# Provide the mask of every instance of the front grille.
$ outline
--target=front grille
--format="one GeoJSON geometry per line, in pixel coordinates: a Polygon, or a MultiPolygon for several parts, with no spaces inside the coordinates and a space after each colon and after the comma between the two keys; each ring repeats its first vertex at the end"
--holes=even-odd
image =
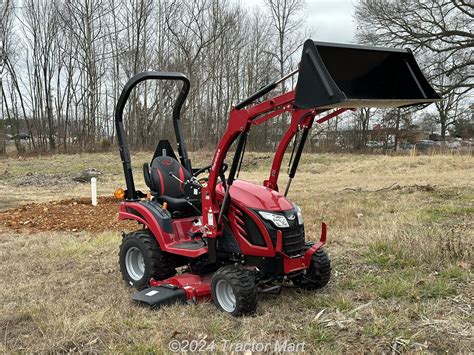
{"type": "MultiPolygon", "coordinates": [[[[266,229],[268,232],[274,248],[277,244],[277,231],[280,230],[282,234],[282,252],[291,257],[301,256],[304,252],[305,246],[305,237],[304,226],[298,224],[297,218],[288,219],[291,216],[297,217],[294,210],[287,210],[289,211],[271,212],[274,213],[285,215],[289,224],[289,228],[278,228],[272,223],[262,218],[260,219],[264,224],[266,229]]],[[[258,216],[258,211],[255,212],[258,216]]]]}
{"type": "Polygon", "coordinates": [[[289,256],[295,256],[302,255],[304,250],[305,243],[304,226],[301,225],[287,230],[282,230],[283,248],[283,252],[289,256]]]}
{"type": "MultiPolygon", "coordinates": [[[[302,255],[304,251],[305,243],[304,225],[299,225],[288,229],[280,229],[282,233],[282,241],[283,239],[282,251],[289,256],[295,256],[302,255]]],[[[265,224],[272,240],[273,246],[276,247],[277,241],[277,230],[272,227],[269,222],[265,224]]]]}

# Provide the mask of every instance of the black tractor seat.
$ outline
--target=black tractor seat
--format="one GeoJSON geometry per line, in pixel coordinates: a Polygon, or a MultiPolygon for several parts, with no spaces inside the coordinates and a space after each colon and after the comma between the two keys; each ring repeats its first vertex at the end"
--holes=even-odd
{"type": "Polygon", "coordinates": [[[174,217],[186,217],[200,214],[201,206],[201,201],[198,199],[186,199],[184,189],[184,185],[186,181],[191,179],[192,174],[178,162],[174,157],[166,156],[159,156],[154,158],[150,167],[147,162],[143,166],[144,176],[145,182],[150,189],[151,193],[160,204],[167,203],[168,209],[174,217]]]}

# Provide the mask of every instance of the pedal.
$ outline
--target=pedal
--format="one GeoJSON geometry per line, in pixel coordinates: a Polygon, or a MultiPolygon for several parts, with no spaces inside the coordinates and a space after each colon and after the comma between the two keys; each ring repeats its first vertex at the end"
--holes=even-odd
{"type": "Polygon", "coordinates": [[[200,240],[202,240],[202,235],[204,234],[200,231],[196,231],[198,232],[188,232],[185,234],[193,240],[195,240],[197,238],[200,240]]]}

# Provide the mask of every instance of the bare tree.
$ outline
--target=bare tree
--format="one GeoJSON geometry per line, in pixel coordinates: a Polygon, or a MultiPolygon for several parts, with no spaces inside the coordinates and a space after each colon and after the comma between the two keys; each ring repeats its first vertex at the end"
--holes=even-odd
{"type": "Polygon", "coordinates": [[[353,146],[355,150],[360,150],[365,148],[368,138],[368,133],[370,125],[371,118],[375,116],[374,115],[378,111],[370,108],[363,108],[358,110],[353,113],[354,121],[353,146]]]}
{"type": "MultiPolygon", "coordinates": [[[[39,116],[45,121],[46,125],[45,133],[47,134],[50,149],[54,150],[56,145],[55,124],[53,114],[53,95],[52,82],[57,61],[54,57],[56,50],[56,43],[55,38],[58,28],[58,24],[57,9],[54,1],[43,1],[26,0],[24,3],[24,15],[21,19],[24,33],[30,46],[36,84],[34,92],[37,104],[34,108],[39,116]]],[[[12,73],[14,79],[20,95],[19,95],[23,110],[24,108],[22,97],[16,76],[12,73]]],[[[26,120],[26,111],[24,111],[25,118],[26,120]]]]}
{"type": "Polygon", "coordinates": [[[209,110],[205,108],[204,99],[205,87],[208,83],[210,73],[204,74],[203,70],[206,57],[206,51],[230,29],[233,22],[230,13],[224,10],[226,5],[226,1],[208,0],[187,0],[173,2],[166,20],[171,42],[175,47],[178,54],[175,60],[183,66],[193,85],[193,89],[189,101],[189,110],[188,119],[192,120],[186,133],[193,137],[205,137],[211,129],[208,114],[209,110]]]}
{"type": "MultiPolygon", "coordinates": [[[[276,62],[279,69],[279,76],[283,77],[293,64],[293,57],[303,44],[303,32],[301,32],[303,20],[303,12],[305,4],[304,0],[266,0],[265,3],[267,8],[271,15],[271,27],[272,47],[266,54],[271,55],[276,62]]],[[[270,140],[275,142],[282,135],[287,123],[289,116],[285,114],[280,116],[273,122],[271,131],[273,135],[270,140]]],[[[282,82],[280,86],[282,93],[286,91],[287,82],[282,82]]]]}
{"type": "Polygon", "coordinates": [[[6,154],[6,125],[4,117],[5,117],[5,107],[6,103],[4,99],[4,89],[3,87],[6,63],[9,55],[9,44],[11,39],[12,13],[12,1],[7,0],[0,5],[0,112],[1,116],[0,127],[0,155],[6,154]]]}
{"type": "Polygon", "coordinates": [[[75,1],[69,0],[64,3],[62,14],[62,27],[74,41],[78,51],[80,69],[82,85],[85,95],[82,101],[84,117],[83,127],[81,143],[84,148],[90,148],[93,144],[95,140],[97,131],[97,119],[100,100],[100,83],[101,77],[105,74],[103,70],[104,66],[104,56],[106,49],[104,44],[107,37],[107,29],[105,26],[105,17],[111,10],[106,8],[106,4],[105,0],[87,0],[75,1]]]}
{"type": "MultiPolygon", "coordinates": [[[[184,132],[191,148],[213,147],[227,125],[227,116],[231,106],[257,90],[293,66],[293,54],[303,42],[297,38],[300,31],[303,0],[271,0],[268,7],[246,12],[240,3],[230,0],[63,0],[25,0],[6,23],[2,17],[2,41],[9,45],[2,45],[2,106],[12,134],[26,128],[33,138],[33,149],[73,151],[96,149],[103,140],[111,142],[114,138],[113,108],[126,81],[137,72],[150,69],[183,72],[191,79],[192,91],[184,109],[184,132]]],[[[176,84],[146,82],[136,88],[126,108],[126,127],[130,143],[137,148],[154,148],[158,139],[164,137],[173,139],[171,114],[176,84]]],[[[266,122],[264,128],[250,137],[249,144],[253,149],[262,149],[262,143],[272,143],[286,123],[284,119],[278,124],[266,122]]]]}
{"type": "MultiPolygon", "coordinates": [[[[284,76],[287,69],[288,61],[303,44],[302,38],[301,25],[303,21],[303,12],[305,5],[304,0],[266,0],[266,4],[270,11],[272,20],[272,26],[275,31],[277,39],[277,50],[273,54],[278,63],[280,71],[280,77],[284,76]]],[[[282,92],[285,91],[284,83],[281,84],[282,92]]]]}
{"type": "Polygon", "coordinates": [[[473,55],[474,39],[473,27],[474,11],[474,6],[471,1],[459,0],[423,0],[401,1],[377,0],[360,0],[356,7],[355,17],[358,24],[357,37],[361,42],[385,46],[408,47],[416,52],[426,75],[435,88],[445,100],[437,103],[438,115],[437,121],[441,127],[441,135],[443,140],[448,126],[454,123],[456,118],[453,114],[460,103],[473,88],[473,73],[470,69],[474,63],[473,55]]]}

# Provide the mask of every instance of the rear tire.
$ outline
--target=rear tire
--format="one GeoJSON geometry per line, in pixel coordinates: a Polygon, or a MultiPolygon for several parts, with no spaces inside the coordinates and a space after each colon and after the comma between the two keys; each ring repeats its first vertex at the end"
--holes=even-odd
{"type": "Polygon", "coordinates": [[[153,234],[149,230],[145,229],[127,234],[123,239],[120,247],[119,256],[120,271],[124,280],[128,285],[140,290],[148,286],[150,279],[161,280],[174,276],[176,273],[173,263],[169,255],[161,250],[153,234]]]}
{"type": "Polygon", "coordinates": [[[255,313],[257,306],[257,291],[254,274],[250,271],[240,266],[234,265],[228,265],[221,268],[213,275],[211,284],[213,301],[216,306],[223,311],[233,316],[249,315],[255,313]]]}
{"type": "Polygon", "coordinates": [[[309,268],[304,276],[300,276],[294,279],[293,280],[294,285],[300,288],[307,290],[314,290],[319,289],[323,287],[329,282],[331,274],[331,270],[330,259],[327,254],[323,249],[318,249],[312,256],[311,262],[309,268]]]}

